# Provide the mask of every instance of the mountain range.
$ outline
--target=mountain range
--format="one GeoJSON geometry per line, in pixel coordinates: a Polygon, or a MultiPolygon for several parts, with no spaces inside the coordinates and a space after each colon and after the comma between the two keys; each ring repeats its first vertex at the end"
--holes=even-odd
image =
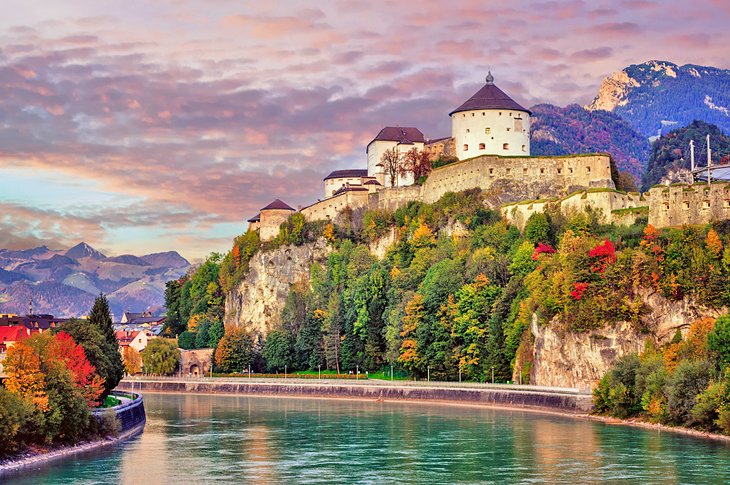
{"type": "MultiPolygon", "coordinates": [[[[686,162],[687,145],[678,146],[679,141],[686,144],[690,140],[679,132],[692,125],[688,132],[700,150],[708,133],[718,144],[718,148],[724,147],[724,133],[730,133],[730,70],[689,64],[681,66],[665,61],[650,61],[640,64],[632,65],[608,76],[603,80],[593,101],[584,107],[573,105],[562,107],[542,103],[530,108],[533,113],[531,151],[533,155],[563,155],[575,153],[608,152],[613,156],[619,170],[630,173],[637,181],[644,180],[644,188],[663,179],[668,172],[677,171],[676,163],[683,155],[686,162]],[[666,156],[665,149],[656,146],[665,142],[665,138],[673,139],[672,153],[680,153],[676,158],[666,156]]],[[[713,149],[713,163],[719,163],[725,151],[713,149]]]]}
{"type": "Polygon", "coordinates": [[[149,310],[157,314],[164,311],[164,299],[165,281],[181,277],[191,265],[187,260],[174,251],[139,256],[127,255],[109,257],[83,242],[67,250],[52,250],[44,246],[22,250],[0,249],[0,313],[27,314],[32,304],[33,313],[47,313],[65,317],[80,316],[88,313],[96,296],[102,293],[107,295],[113,313],[119,318],[124,310],[137,312],[149,310]]]}

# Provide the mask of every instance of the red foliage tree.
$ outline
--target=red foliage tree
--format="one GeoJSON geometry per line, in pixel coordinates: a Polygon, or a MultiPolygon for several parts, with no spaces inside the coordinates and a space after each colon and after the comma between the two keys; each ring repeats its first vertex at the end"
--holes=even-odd
{"type": "Polygon", "coordinates": [[[536,261],[538,260],[540,254],[551,254],[557,252],[551,245],[542,243],[538,243],[538,244],[533,253],[532,259],[536,261]]]}
{"type": "Polygon", "coordinates": [[[596,263],[592,266],[591,271],[603,273],[608,265],[616,262],[616,250],[613,242],[606,238],[603,243],[600,243],[590,250],[589,256],[597,259],[596,263]]]}
{"type": "Polygon", "coordinates": [[[60,332],[55,337],[53,342],[49,348],[49,357],[70,371],[73,377],[74,384],[81,392],[89,407],[96,407],[99,403],[99,399],[104,390],[104,379],[99,376],[96,372],[96,368],[89,362],[82,346],[76,343],[70,335],[64,332],[60,332]]]}
{"type": "Polygon", "coordinates": [[[425,151],[421,151],[416,148],[413,148],[403,155],[403,162],[400,168],[400,172],[402,177],[412,172],[415,181],[418,181],[422,177],[426,176],[431,172],[432,168],[429,154],[425,151]]]}
{"type": "Polygon", "coordinates": [[[581,282],[577,282],[573,284],[574,288],[570,293],[572,297],[576,300],[580,300],[585,290],[586,290],[590,284],[581,282]]]}

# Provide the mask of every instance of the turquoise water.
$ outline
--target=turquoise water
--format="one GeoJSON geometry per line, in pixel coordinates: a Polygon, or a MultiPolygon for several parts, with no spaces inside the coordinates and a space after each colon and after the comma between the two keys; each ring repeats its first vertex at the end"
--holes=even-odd
{"type": "Polygon", "coordinates": [[[144,434],[108,451],[72,457],[65,461],[4,481],[13,484],[70,484],[123,483],[128,484],[259,483],[587,483],[610,482],[655,483],[730,483],[730,446],[673,434],[612,425],[539,413],[430,404],[362,402],[358,401],[160,394],[145,394],[148,421],[144,434]]]}

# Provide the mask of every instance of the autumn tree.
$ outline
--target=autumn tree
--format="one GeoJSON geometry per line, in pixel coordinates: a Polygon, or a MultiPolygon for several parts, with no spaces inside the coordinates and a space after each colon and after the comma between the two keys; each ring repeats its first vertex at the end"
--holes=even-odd
{"type": "Polygon", "coordinates": [[[398,151],[396,147],[385,150],[382,156],[379,164],[382,168],[386,176],[386,187],[389,180],[390,186],[397,187],[398,185],[398,179],[401,172],[403,164],[401,155],[398,151]]]}
{"type": "Polygon", "coordinates": [[[100,397],[104,390],[104,380],[96,373],[96,369],[89,361],[82,346],[76,343],[70,335],[64,332],[57,333],[54,339],[49,346],[49,358],[55,360],[71,372],[74,384],[79,390],[82,396],[89,407],[94,407],[98,405],[100,397]]]}
{"type": "Polygon", "coordinates": [[[405,176],[409,174],[413,174],[414,181],[418,183],[420,179],[427,177],[430,173],[432,169],[429,153],[414,147],[404,154],[402,163],[400,169],[400,175],[405,176]]]}
{"type": "Polygon", "coordinates": [[[142,366],[142,361],[141,357],[140,352],[130,346],[126,346],[123,351],[123,360],[125,368],[125,372],[129,375],[133,375],[141,372],[142,366]]]}
{"type": "Polygon", "coordinates": [[[5,381],[5,389],[31,402],[39,411],[48,411],[49,405],[44,373],[41,368],[41,359],[37,352],[25,341],[20,341],[8,349],[3,365],[7,377],[5,381]]]}
{"type": "Polygon", "coordinates": [[[241,329],[237,329],[223,336],[219,343],[215,353],[215,364],[221,371],[229,373],[236,372],[242,372],[247,369],[254,361],[254,343],[252,338],[248,333],[241,329]]]}

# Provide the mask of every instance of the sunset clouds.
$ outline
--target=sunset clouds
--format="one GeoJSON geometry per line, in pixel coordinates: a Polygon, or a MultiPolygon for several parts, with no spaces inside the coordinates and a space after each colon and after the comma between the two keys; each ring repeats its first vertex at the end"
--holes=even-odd
{"type": "Polygon", "coordinates": [[[365,165],[365,145],[384,124],[416,125],[431,138],[450,134],[448,112],[479,87],[490,67],[498,84],[521,104],[590,102],[602,77],[629,64],[654,59],[728,67],[729,13],[725,2],[576,1],[516,2],[277,2],[109,1],[78,0],[70,2],[23,1],[0,18],[0,219],[0,247],[36,244],[67,245],[82,239],[113,254],[176,249],[191,259],[228,248],[231,238],[245,229],[244,221],[275,197],[294,205],[310,203],[321,196],[321,180],[331,169],[365,165]]]}

